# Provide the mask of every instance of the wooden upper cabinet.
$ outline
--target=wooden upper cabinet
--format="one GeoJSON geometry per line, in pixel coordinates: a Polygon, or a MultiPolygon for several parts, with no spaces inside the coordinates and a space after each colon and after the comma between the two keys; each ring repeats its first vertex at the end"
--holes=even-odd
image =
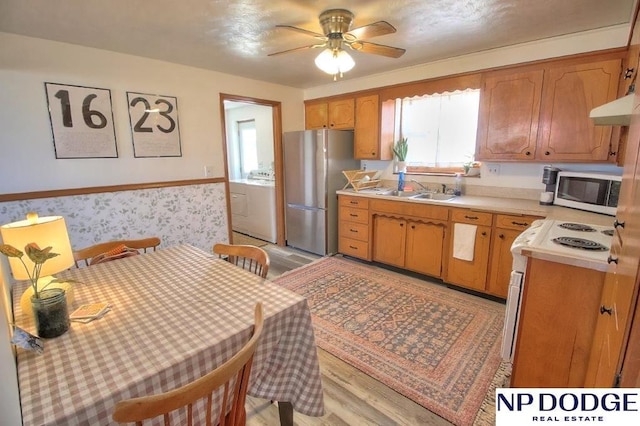
{"type": "Polygon", "coordinates": [[[324,128],[335,129],[353,129],[355,120],[355,107],[353,98],[346,98],[325,102],[305,104],[305,129],[320,129],[324,128]]]}
{"type": "Polygon", "coordinates": [[[344,99],[328,102],[328,127],[331,129],[353,129],[355,120],[354,109],[354,101],[353,97],[348,99],[344,99]]]}
{"type": "Polygon", "coordinates": [[[507,160],[530,160],[534,158],[538,129],[538,125],[544,70],[510,74],[500,72],[488,74],[485,78],[481,91],[477,136],[477,148],[476,159],[507,160]]]}
{"type": "Polygon", "coordinates": [[[622,59],[609,55],[607,59],[585,62],[585,59],[556,61],[536,68],[529,66],[511,72],[503,70],[487,73],[483,82],[479,109],[476,154],[476,160],[513,161],[615,162],[618,148],[617,131],[612,134],[612,126],[595,126],[589,116],[590,110],[617,98],[622,68],[622,59]]]}
{"type": "Polygon", "coordinates": [[[609,153],[614,151],[611,147],[611,126],[595,126],[589,116],[590,111],[594,108],[616,99],[621,72],[621,59],[555,67],[547,70],[544,80],[538,137],[538,151],[536,157],[541,160],[552,161],[573,161],[594,162],[615,160],[609,153]]]}
{"type": "Polygon", "coordinates": [[[327,128],[328,122],[328,107],[327,103],[320,103],[316,104],[305,104],[305,126],[306,130],[327,128]]]}
{"type": "Polygon", "coordinates": [[[359,159],[380,159],[380,153],[379,141],[380,123],[379,100],[378,95],[372,95],[355,98],[355,118],[354,145],[354,158],[359,159]]]}
{"type": "Polygon", "coordinates": [[[363,96],[355,98],[355,121],[354,144],[354,158],[364,160],[390,160],[394,157],[392,151],[394,126],[395,120],[395,100],[385,101],[381,106],[378,94],[363,96]]]}

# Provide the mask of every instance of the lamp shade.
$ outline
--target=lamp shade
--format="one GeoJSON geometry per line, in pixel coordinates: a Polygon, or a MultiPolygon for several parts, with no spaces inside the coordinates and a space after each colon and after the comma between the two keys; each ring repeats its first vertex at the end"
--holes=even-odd
{"type": "Polygon", "coordinates": [[[331,49],[327,48],[316,57],[315,62],[316,66],[325,73],[335,75],[344,73],[350,70],[354,67],[355,63],[352,57],[345,51],[341,49],[331,49]]]}
{"type": "MultiPolygon", "coordinates": [[[[24,252],[24,248],[27,244],[36,243],[40,249],[51,246],[51,252],[60,255],[47,260],[43,265],[39,276],[48,276],[67,269],[74,265],[74,258],[64,218],[60,216],[38,217],[34,214],[29,214],[28,219],[11,223],[0,227],[0,233],[4,244],[8,244],[24,252]]],[[[19,258],[9,257],[9,263],[14,279],[19,280],[29,279],[27,272],[19,258]]],[[[30,273],[34,266],[33,262],[25,255],[21,257],[30,273]]]]}

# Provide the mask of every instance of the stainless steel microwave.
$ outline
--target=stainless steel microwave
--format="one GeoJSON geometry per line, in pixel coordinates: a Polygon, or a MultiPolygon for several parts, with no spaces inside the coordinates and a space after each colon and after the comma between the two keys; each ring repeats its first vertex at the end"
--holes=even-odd
{"type": "Polygon", "coordinates": [[[555,194],[554,204],[598,213],[610,215],[614,216],[616,213],[622,177],[617,175],[591,172],[580,172],[560,171],[558,175],[555,194]]]}

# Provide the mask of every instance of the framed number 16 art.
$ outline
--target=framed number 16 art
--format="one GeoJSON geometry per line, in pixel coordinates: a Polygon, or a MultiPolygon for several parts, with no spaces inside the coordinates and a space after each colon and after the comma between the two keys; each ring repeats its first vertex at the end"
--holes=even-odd
{"type": "Polygon", "coordinates": [[[118,158],[110,89],[105,89],[44,82],[54,142],[55,154],[57,159],[88,158],[118,158]]]}

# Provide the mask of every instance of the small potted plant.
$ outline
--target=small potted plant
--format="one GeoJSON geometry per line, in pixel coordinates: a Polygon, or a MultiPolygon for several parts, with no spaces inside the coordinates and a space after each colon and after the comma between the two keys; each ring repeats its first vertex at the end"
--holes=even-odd
{"type": "Polygon", "coordinates": [[[30,243],[25,246],[25,252],[34,265],[32,271],[29,270],[26,264],[22,259],[24,253],[11,245],[5,244],[0,244],[0,252],[8,257],[18,258],[23,265],[28,276],[33,293],[31,298],[31,302],[36,323],[36,328],[39,336],[45,338],[56,337],[65,333],[69,327],[69,320],[67,304],[64,290],[59,288],[49,289],[45,288],[51,284],[61,282],[60,280],[54,279],[44,285],[38,285],[43,264],[48,260],[59,255],[58,253],[51,253],[52,246],[41,249],[34,243],[30,243]]]}
{"type": "Polygon", "coordinates": [[[398,161],[398,171],[403,173],[406,169],[406,163],[405,163],[408,151],[408,138],[402,138],[396,142],[393,148],[393,151],[398,161]]]}
{"type": "Polygon", "coordinates": [[[473,162],[464,163],[463,167],[464,169],[464,174],[467,176],[476,176],[480,174],[480,163],[472,161],[473,162]]]}

